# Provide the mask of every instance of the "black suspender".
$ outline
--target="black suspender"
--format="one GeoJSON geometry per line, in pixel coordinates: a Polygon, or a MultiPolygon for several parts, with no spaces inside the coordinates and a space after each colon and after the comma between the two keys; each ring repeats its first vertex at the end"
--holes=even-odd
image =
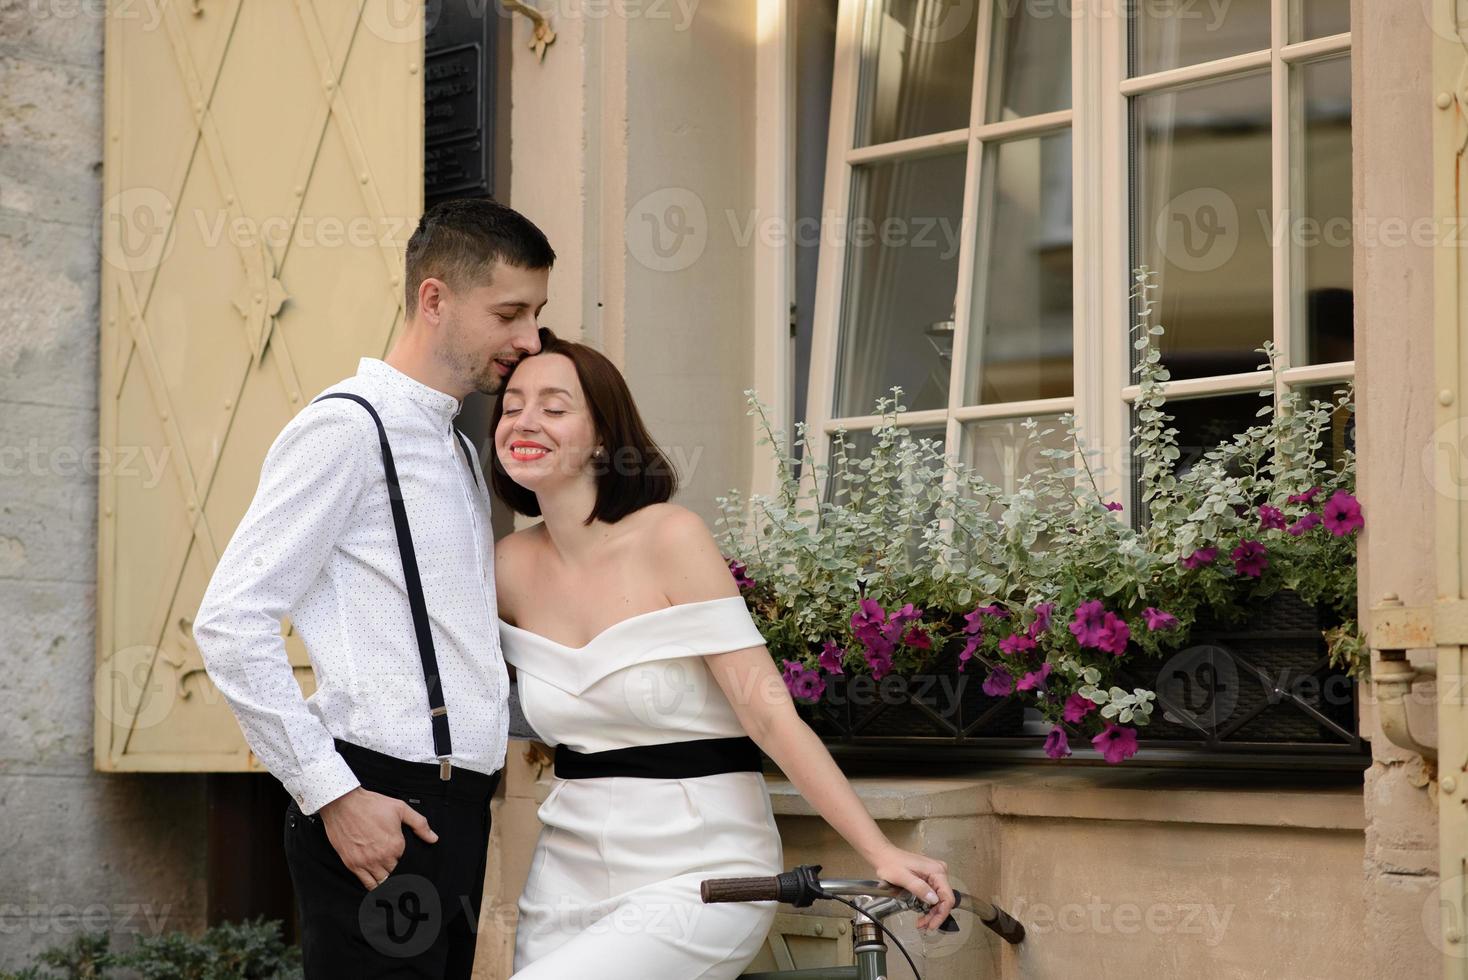
{"type": "MultiPolygon", "coordinates": [[[[371,416],[377,428],[391,508],[415,633],[426,685],[435,753],[440,763],[440,779],[449,780],[451,773],[451,738],[434,646],[412,538],[393,458],[385,429],[379,415],[367,399],[352,393],[337,392],[320,395],[313,402],[329,398],[349,399],[361,405],[371,416]]],[[[477,487],[479,479],[470,450],[462,434],[457,432],[459,444],[464,453],[477,487]]]]}

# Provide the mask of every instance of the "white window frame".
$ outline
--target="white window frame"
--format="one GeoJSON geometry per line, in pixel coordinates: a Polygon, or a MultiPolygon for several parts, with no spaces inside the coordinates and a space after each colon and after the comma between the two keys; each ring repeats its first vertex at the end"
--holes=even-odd
{"type": "MultiPolygon", "coordinates": [[[[1277,228],[1281,202],[1299,200],[1289,186],[1291,152],[1303,125],[1290,84],[1291,66],[1352,50],[1352,33],[1289,44],[1295,0],[1271,0],[1271,48],[1202,64],[1127,79],[1127,0],[1072,0],[1072,109],[1014,121],[984,123],[989,43],[996,0],[977,0],[979,21],[969,127],[865,148],[856,146],[856,112],[864,11],[881,0],[840,0],[822,218],[848,222],[854,167],[915,151],[921,154],[968,143],[949,396],[946,408],[899,414],[903,426],[945,424],[947,453],[960,456],[962,423],[985,419],[1015,419],[1073,411],[1089,446],[1102,449],[1107,491],[1131,514],[1130,407],[1138,393],[1130,368],[1130,191],[1127,166],[1129,97],[1164,87],[1270,67],[1272,106],[1272,228],[1277,228]],[[1074,160],[1090,162],[1073,167],[1073,333],[1074,393],[1072,397],[979,406],[963,406],[975,263],[979,189],[985,141],[1052,131],[1069,124],[1074,160]]],[[[832,417],[846,257],[844,236],[823,235],[817,283],[810,384],[805,416],[816,460],[827,461],[829,435],[842,428],[852,433],[876,425],[877,416],[832,417]]],[[[1292,365],[1292,249],[1286,245],[1274,248],[1272,273],[1274,341],[1283,364],[1276,397],[1293,388],[1353,380],[1354,361],[1298,366],[1292,365]]],[[[1171,381],[1164,388],[1171,398],[1258,392],[1259,375],[1252,373],[1171,381]]]]}

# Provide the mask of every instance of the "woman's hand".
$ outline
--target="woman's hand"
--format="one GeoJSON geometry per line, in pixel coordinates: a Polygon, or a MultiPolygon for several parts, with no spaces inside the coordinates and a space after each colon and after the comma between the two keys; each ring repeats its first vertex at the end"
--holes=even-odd
{"type": "Polygon", "coordinates": [[[923,855],[905,851],[893,846],[873,860],[876,876],[882,880],[906,889],[919,899],[934,906],[914,923],[918,929],[934,929],[944,921],[955,904],[955,897],[948,881],[946,863],[923,855]]]}

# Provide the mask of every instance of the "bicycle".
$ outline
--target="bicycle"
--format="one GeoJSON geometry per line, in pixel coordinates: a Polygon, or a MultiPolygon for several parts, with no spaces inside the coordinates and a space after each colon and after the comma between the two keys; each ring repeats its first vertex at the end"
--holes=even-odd
{"type": "MultiPolygon", "coordinates": [[[[742,974],[740,980],[885,980],[887,968],[887,937],[895,944],[918,979],[921,975],[901,942],[881,923],[883,919],[906,911],[926,912],[930,906],[903,889],[885,882],[855,879],[820,879],[821,865],[802,865],[777,876],[709,879],[700,883],[703,903],[777,901],[798,908],[809,907],[816,900],[834,900],[853,908],[852,937],[855,965],[742,974]]],[[[1012,946],[1025,940],[1025,927],[1002,909],[974,896],[955,891],[956,908],[975,914],[982,924],[1012,946]]],[[[950,914],[938,928],[945,933],[958,932],[960,927],[950,914]]]]}

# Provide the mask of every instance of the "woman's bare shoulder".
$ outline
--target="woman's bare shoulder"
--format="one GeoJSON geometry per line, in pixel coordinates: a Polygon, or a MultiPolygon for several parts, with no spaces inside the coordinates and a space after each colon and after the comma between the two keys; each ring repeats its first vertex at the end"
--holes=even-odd
{"type": "Polygon", "coordinates": [[[519,602],[521,587],[534,579],[534,570],[543,537],[543,522],[503,536],[494,543],[494,568],[497,601],[500,616],[511,623],[516,621],[515,610],[519,602]]]}

